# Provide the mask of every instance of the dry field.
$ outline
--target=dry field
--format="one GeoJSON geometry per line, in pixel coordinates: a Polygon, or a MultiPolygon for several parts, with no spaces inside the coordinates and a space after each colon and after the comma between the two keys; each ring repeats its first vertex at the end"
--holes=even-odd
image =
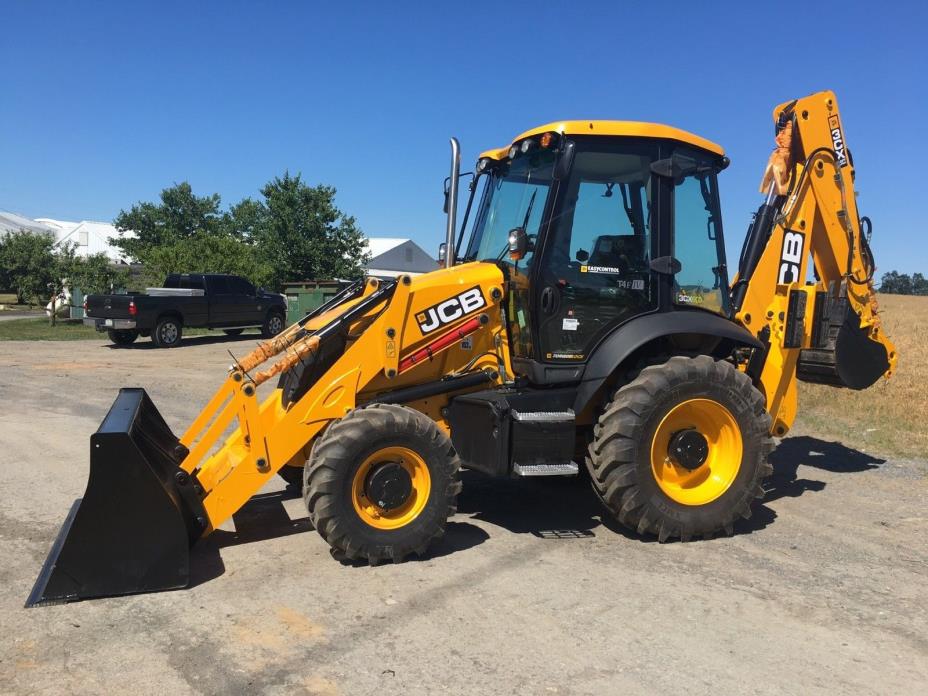
{"type": "Polygon", "coordinates": [[[846,445],[866,451],[907,457],[924,458],[928,452],[928,349],[928,298],[893,295],[879,295],[880,306],[886,332],[895,343],[899,357],[897,372],[888,380],[883,379],[868,390],[858,392],[811,384],[800,384],[797,427],[823,438],[839,440],[846,445]]]}

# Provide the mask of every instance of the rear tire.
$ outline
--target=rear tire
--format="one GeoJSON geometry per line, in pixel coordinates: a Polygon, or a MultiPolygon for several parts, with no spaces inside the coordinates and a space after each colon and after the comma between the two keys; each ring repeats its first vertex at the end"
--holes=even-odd
{"type": "Polygon", "coordinates": [[[124,330],[108,329],[107,334],[111,342],[115,345],[124,347],[130,345],[138,338],[139,334],[138,330],[124,330]]]}
{"type": "Polygon", "coordinates": [[[172,348],[180,345],[182,336],[182,326],[180,321],[173,317],[166,317],[158,321],[152,334],[152,340],[156,347],[163,348],[172,348]]]}
{"type": "Polygon", "coordinates": [[[229,336],[237,336],[243,333],[243,329],[239,328],[234,329],[223,329],[224,333],[229,336]]]}
{"type": "MultiPolygon", "coordinates": [[[[375,404],[368,407],[354,410],[330,426],[314,446],[305,470],[303,488],[305,504],[314,527],[333,549],[334,555],[349,560],[365,560],[372,565],[388,560],[399,562],[412,553],[423,555],[429,545],[444,534],[447,520],[456,510],[456,499],[461,487],[458,477],[460,463],[448,437],[431,419],[416,410],[397,405],[375,404]],[[409,475],[409,493],[398,502],[381,507],[369,486],[389,467],[401,467],[409,475]]],[[[387,496],[394,491],[385,487],[387,496]]]]}
{"type": "Polygon", "coordinates": [[[587,462],[595,492],[619,522],[641,534],[654,534],[661,543],[675,537],[685,541],[695,536],[710,537],[722,531],[730,535],[736,520],[750,517],[752,500],[763,496],[762,480],[773,471],[766,458],[774,445],[769,435],[771,420],[765,409],[764,398],[747,376],[728,363],[705,356],[673,357],[663,364],[647,367],[632,381],[617,390],[596,424],[587,462]]]}
{"type": "Polygon", "coordinates": [[[268,313],[262,326],[262,336],[266,338],[271,338],[282,332],[284,328],[284,317],[282,313],[278,311],[272,311],[268,313]]]}

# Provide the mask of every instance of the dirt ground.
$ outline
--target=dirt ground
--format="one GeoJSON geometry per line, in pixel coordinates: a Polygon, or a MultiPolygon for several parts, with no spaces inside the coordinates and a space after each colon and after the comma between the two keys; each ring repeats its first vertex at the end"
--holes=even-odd
{"type": "Polygon", "coordinates": [[[926,461],[890,459],[819,439],[800,427],[777,448],[767,496],[732,538],[661,545],[639,539],[608,521],[583,481],[490,482],[467,474],[459,509],[444,538],[427,559],[373,568],[343,566],[330,557],[326,543],[310,528],[301,499],[275,482],[236,515],[234,531],[218,531],[194,550],[194,584],[187,590],[30,609],[22,606],[72,501],[83,493],[87,475],[88,441],[121,386],[144,386],[176,433],[181,433],[223,377],[230,349],[240,355],[255,343],[249,338],[191,338],[177,350],[113,349],[102,341],[0,343],[0,446],[5,454],[0,487],[0,692],[17,694],[186,693],[434,694],[803,693],[923,693],[928,682],[928,618],[924,596],[928,567],[926,461]]]}

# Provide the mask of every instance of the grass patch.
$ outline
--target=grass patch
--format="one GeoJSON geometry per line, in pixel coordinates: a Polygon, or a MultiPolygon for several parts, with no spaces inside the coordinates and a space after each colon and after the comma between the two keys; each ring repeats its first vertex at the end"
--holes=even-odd
{"type": "MultiPolygon", "coordinates": [[[[96,331],[93,327],[87,326],[80,322],[68,322],[59,320],[54,327],[50,326],[48,318],[30,318],[5,321],[0,321],[0,341],[6,340],[17,341],[42,340],[55,341],[90,340],[107,340],[106,334],[96,331]]],[[[212,333],[208,329],[200,328],[186,328],[182,331],[184,336],[194,336],[212,333]]],[[[216,335],[223,335],[218,330],[216,335]]],[[[148,339],[140,338],[140,342],[148,339]]]]}
{"type": "Polygon", "coordinates": [[[7,312],[26,311],[42,311],[42,307],[35,305],[31,306],[23,304],[16,304],[17,299],[15,293],[0,293],[0,304],[5,308],[0,313],[3,314],[7,312]]]}
{"type": "Polygon", "coordinates": [[[59,341],[96,339],[105,338],[105,334],[99,334],[91,327],[85,326],[79,322],[66,322],[59,320],[54,327],[50,326],[48,318],[28,318],[0,322],[0,340],[54,340],[59,341]]]}
{"type": "Polygon", "coordinates": [[[928,297],[878,295],[884,329],[895,345],[899,357],[897,371],[889,380],[881,379],[872,387],[861,392],[799,382],[799,405],[797,422],[820,437],[838,440],[848,446],[884,454],[916,458],[928,458],[928,398],[925,387],[928,382],[928,297]]]}

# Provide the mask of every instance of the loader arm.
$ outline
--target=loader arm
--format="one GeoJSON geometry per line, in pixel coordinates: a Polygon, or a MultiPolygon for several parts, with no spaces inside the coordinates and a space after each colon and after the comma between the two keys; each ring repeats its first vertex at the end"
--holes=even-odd
{"type": "Polygon", "coordinates": [[[895,348],[882,329],[873,285],[874,263],[857,208],[854,168],[835,94],[825,91],[775,107],[773,115],[777,130],[777,145],[765,174],[762,191],[767,196],[749,230],[732,288],[734,319],[765,343],[765,350],[756,352],[747,368],[766,396],[774,436],[783,436],[793,424],[797,409],[797,379],[857,389],[868,387],[881,376],[890,377],[898,360],[895,348]]]}
{"type": "Polygon", "coordinates": [[[500,270],[490,264],[472,264],[412,279],[406,275],[395,282],[367,279],[363,295],[331,310],[301,329],[290,330],[273,347],[264,344],[231,369],[227,378],[209,404],[179,440],[190,449],[180,468],[196,477],[203,490],[203,505],[208,521],[206,534],[228,519],[282,467],[295,458],[304,462],[315,437],[330,423],[384,392],[395,393],[421,384],[438,382],[447,389],[426,399],[408,399],[447,430],[441,411],[451,393],[474,381],[454,382],[455,376],[485,376],[479,384],[498,381],[506,360],[500,304],[502,281],[500,270]],[[436,301],[447,300],[459,278],[469,278],[462,287],[476,287],[484,300],[476,310],[423,337],[414,317],[436,301]],[[256,387],[276,374],[287,374],[278,387],[259,404],[256,387]],[[249,374],[243,367],[255,368],[270,357],[282,343],[281,356],[273,368],[249,374]],[[236,417],[240,426],[216,449],[222,435],[236,417]],[[308,379],[300,386],[299,372],[325,375],[325,379],[308,379]],[[473,346],[463,352],[458,345],[470,335],[473,346]],[[482,353],[472,365],[465,364],[482,353]]]}
{"type": "Polygon", "coordinates": [[[369,277],[341,297],[234,362],[218,390],[180,438],[173,435],[143,389],[123,389],[91,443],[90,475],[86,492],[67,519],[33,589],[28,605],[184,587],[189,580],[189,546],[224,523],[289,462],[304,462],[316,438],[332,423],[359,406],[380,401],[403,404],[423,413],[446,432],[445,408],[451,395],[500,383],[511,373],[502,307],[503,275],[494,264],[470,263],[419,276],[384,280],[369,277]],[[258,387],[279,375],[279,383],[260,401],[258,387]]]}

